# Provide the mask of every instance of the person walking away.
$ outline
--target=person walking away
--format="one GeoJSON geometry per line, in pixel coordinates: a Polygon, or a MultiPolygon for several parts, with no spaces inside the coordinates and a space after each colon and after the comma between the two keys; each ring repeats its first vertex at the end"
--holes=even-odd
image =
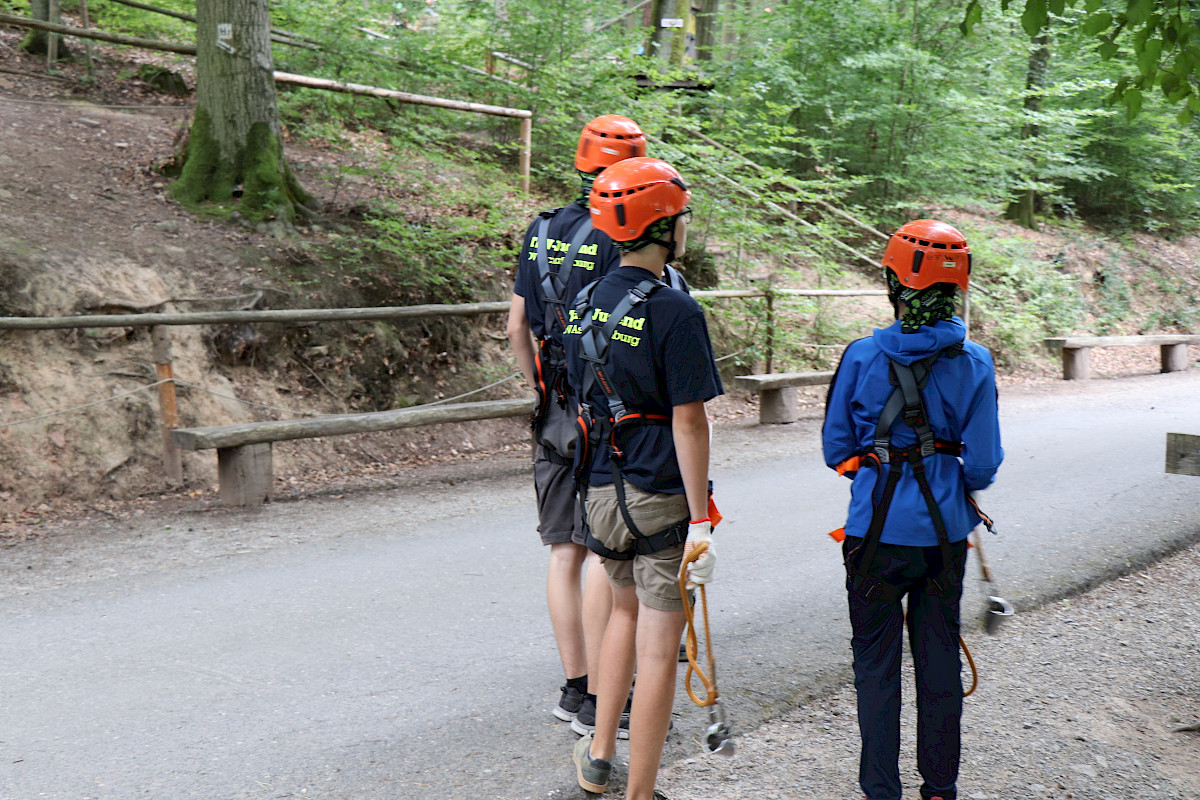
{"type": "Polygon", "coordinates": [[[901,227],[889,240],[882,264],[897,322],[847,346],[828,392],[822,436],[825,463],[853,481],[843,544],[861,746],[859,781],[867,800],[901,800],[899,769],[902,629],[906,623],[915,671],[917,719],[917,766],[923,780],[919,795],[927,800],[956,800],[963,692],[959,651],[960,605],[969,533],[982,520],[970,494],[991,484],[1002,460],[994,367],[989,350],[967,339],[965,325],[954,313],[956,293],[967,290],[972,256],[966,240],[954,227],[937,220],[916,220],[901,227]]]}
{"type": "Polygon", "coordinates": [[[563,721],[573,721],[581,711],[594,717],[594,695],[589,692],[588,677],[599,657],[599,647],[611,605],[611,593],[598,557],[588,558],[574,483],[575,405],[567,376],[562,336],[569,304],[581,287],[618,266],[619,254],[606,233],[593,228],[587,202],[592,182],[603,169],[623,159],[645,154],[645,136],[634,121],[619,115],[604,115],[591,120],[581,131],[573,164],[582,179],[579,197],[566,206],[542,212],[529,224],[521,250],[506,332],[522,374],[538,396],[532,427],[534,446],[534,478],[541,542],[550,549],[546,588],[548,608],[565,677],[558,703],[551,713],[563,721]],[[586,558],[587,582],[580,579],[586,558]]]}
{"type": "Polygon", "coordinates": [[[658,159],[634,157],[608,168],[597,178],[591,192],[591,211],[596,227],[609,234],[621,252],[620,266],[579,294],[564,338],[572,385],[579,387],[580,420],[589,433],[577,451],[589,548],[602,555],[613,593],[613,608],[601,647],[595,732],[579,740],[572,754],[580,787],[602,793],[610,780],[620,715],[638,666],[631,713],[627,800],[651,800],[673,708],[679,642],[686,622],[678,582],[685,552],[700,542],[710,543],[707,553],[686,567],[693,585],[710,581],[715,562],[708,511],[709,427],[704,403],[723,393],[702,308],[694,298],[661,282],[667,263],[685,250],[690,193],[676,169],[658,159]]]}

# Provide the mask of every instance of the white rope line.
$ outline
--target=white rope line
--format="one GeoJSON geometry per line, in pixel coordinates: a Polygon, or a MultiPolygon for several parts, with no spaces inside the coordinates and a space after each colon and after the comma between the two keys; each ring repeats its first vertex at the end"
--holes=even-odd
{"type": "Polygon", "coordinates": [[[419,406],[414,406],[413,408],[427,407],[449,402],[481,392],[512,380],[520,376],[521,372],[516,372],[504,378],[482,387],[456,396],[435,401],[419,406]]]}
{"type": "Polygon", "coordinates": [[[33,417],[0,424],[0,429],[50,418],[96,406],[123,398],[158,386],[169,381],[171,379],[164,379],[141,387],[103,399],[70,408],[33,417]]]}

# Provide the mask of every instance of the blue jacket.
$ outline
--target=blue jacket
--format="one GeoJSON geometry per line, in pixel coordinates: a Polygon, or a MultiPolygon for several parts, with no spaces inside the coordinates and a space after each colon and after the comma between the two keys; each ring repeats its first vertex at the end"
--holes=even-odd
{"type": "MultiPolygon", "coordinates": [[[[989,350],[965,338],[965,325],[956,316],[909,334],[901,333],[900,323],[874,331],[873,336],[852,342],[846,349],[829,390],[822,436],[825,464],[834,469],[848,458],[868,452],[874,439],[876,425],[884,405],[894,388],[889,384],[889,358],[907,365],[963,341],[963,353],[952,358],[945,353],[935,361],[922,395],[932,429],[936,438],[963,443],[961,459],[939,453],[924,460],[929,480],[952,542],[965,539],[981,519],[967,500],[967,492],[985,488],[991,483],[1003,458],[1000,437],[994,367],[989,350]]],[[[881,537],[883,543],[929,547],[938,543],[932,520],[910,466],[905,463],[881,537]]],[[[848,536],[864,537],[873,514],[876,485],[883,490],[880,471],[871,466],[847,474],[854,480],[845,531],[848,536]]],[[[892,427],[892,445],[903,448],[916,443],[915,433],[899,418],[892,427]]]]}

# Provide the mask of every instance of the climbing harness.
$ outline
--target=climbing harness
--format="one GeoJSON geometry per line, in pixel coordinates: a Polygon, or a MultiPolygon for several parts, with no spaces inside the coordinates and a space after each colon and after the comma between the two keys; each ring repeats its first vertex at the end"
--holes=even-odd
{"type": "MultiPolygon", "coordinates": [[[[929,483],[924,460],[937,455],[960,456],[963,444],[935,438],[931,428],[922,395],[935,361],[943,355],[951,359],[961,354],[964,345],[960,342],[909,365],[889,359],[889,380],[895,388],[885,403],[877,424],[872,446],[867,452],[853,456],[837,466],[837,473],[844,474],[867,466],[877,469],[884,482],[882,491],[874,500],[872,518],[861,545],[846,555],[846,565],[852,586],[866,598],[893,602],[899,598],[902,590],[869,573],[892,500],[906,462],[916,479],[935,529],[942,558],[942,570],[937,576],[926,579],[916,590],[942,595],[946,589],[953,558],[945,521],[929,483]],[[891,428],[898,419],[903,420],[916,434],[916,444],[906,448],[895,448],[891,442],[891,428]]],[[[959,643],[971,669],[972,682],[964,697],[973,693],[979,681],[976,665],[964,639],[959,635],[959,643]]],[[[1011,605],[1001,598],[989,596],[989,617],[1012,614],[1011,605]]],[[[988,530],[994,533],[994,521],[983,512],[968,492],[967,498],[988,530]]],[[[844,528],[830,533],[836,542],[845,540],[844,528]]],[[[986,582],[992,580],[979,551],[986,582]]]]}
{"type": "Polygon", "coordinates": [[[698,664],[698,641],[695,622],[695,607],[688,589],[687,565],[695,562],[707,552],[709,546],[707,542],[699,542],[693,550],[684,557],[680,570],[679,583],[686,618],[685,643],[688,665],[685,677],[685,687],[689,697],[696,705],[707,709],[710,724],[706,732],[704,746],[708,752],[729,757],[734,756],[736,748],[732,736],[732,729],[719,702],[716,672],[707,607],[706,586],[702,584],[696,587],[699,595],[704,627],[704,640],[707,659],[707,673],[698,664]],[[695,692],[692,685],[693,677],[698,678],[705,689],[703,698],[695,692]]]}
{"type": "Polygon", "coordinates": [[[534,357],[536,402],[531,426],[547,457],[556,463],[570,464],[574,449],[574,429],[569,419],[558,429],[548,429],[548,423],[552,424],[551,403],[556,403],[560,409],[566,409],[569,401],[565,352],[561,342],[561,334],[567,327],[566,301],[567,279],[576,257],[593,230],[590,214],[577,223],[567,235],[568,247],[562,259],[555,264],[550,263],[548,231],[551,220],[562,208],[540,213],[538,223],[536,261],[544,315],[543,331],[534,357]],[[552,335],[558,332],[558,341],[552,335]]]}
{"type": "Polygon", "coordinates": [[[944,354],[949,358],[957,357],[964,349],[961,342],[908,365],[889,359],[889,380],[895,388],[885,403],[877,424],[872,445],[868,451],[839,466],[839,473],[867,466],[876,468],[883,481],[883,489],[874,500],[874,511],[861,545],[845,557],[853,587],[869,600],[897,600],[900,594],[899,588],[889,585],[870,571],[894,494],[903,473],[903,465],[907,463],[919,487],[935,529],[942,558],[942,569],[939,575],[926,579],[920,589],[935,595],[943,594],[946,587],[946,576],[952,568],[953,557],[946,524],[929,483],[924,459],[938,455],[958,457],[963,449],[961,443],[934,438],[921,394],[931,374],[933,363],[944,354]],[[905,448],[892,446],[892,427],[898,419],[907,423],[916,435],[916,444],[905,448]]]}
{"type": "MultiPolygon", "coordinates": [[[[970,688],[964,692],[963,697],[968,697],[974,692],[978,684],[978,672],[972,655],[961,633],[959,636],[959,645],[965,656],[971,671],[972,678],[970,688]]],[[[840,544],[846,538],[844,528],[839,528],[830,532],[829,535],[836,542],[840,544]]]]}
{"type": "Polygon", "coordinates": [[[623,551],[612,550],[595,538],[585,520],[585,542],[588,548],[603,557],[618,560],[631,560],[636,555],[646,555],[685,543],[687,535],[688,518],[649,535],[642,533],[629,512],[621,469],[625,454],[620,443],[622,433],[633,425],[671,425],[671,417],[628,409],[618,394],[607,371],[609,348],[613,334],[621,320],[666,285],[657,280],[645,279],[628,291],[615,308],[601,323],[598,318],[598,310],[591,305],[591,296],[597,282],[587,285],[577,296],[574,305],[580,324],[580,358],[591,367],[585,371],[580,396],[586,401],[593,386],[599,385],[608,403],[608,416],[600,414],[587,402],[582,403],[578,419],[579,439],[583,450],[576,476],[581,508],[586,509],[586,496],[592,462],[597,451],[603,445],[608,447],[615,491],[621,516],[633,537],[633,547],[623,551]]]}

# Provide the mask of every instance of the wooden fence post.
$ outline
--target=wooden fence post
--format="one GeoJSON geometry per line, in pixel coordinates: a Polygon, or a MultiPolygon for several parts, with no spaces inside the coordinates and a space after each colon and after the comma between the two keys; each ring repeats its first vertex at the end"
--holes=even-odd
{"type": "Polygon", "coordinates": [[[164,467],[169,481],[176,484],[181,483],[183,478],[181,455],[172,438],[170,432],[179,425],[171,352],[170,336],[166,326],[156,325],[151,328],[152,352],[155,365],[159,399],[164,452],[164,467]]]}
{"type": "Polygon", "coordinates": [[[521,122],[521,137],[522,141],[519,164],[521,179],[521,191],[527,195],[530,190],[531,156],[532,146],[532,117],[522,117],[521,122]]]}

